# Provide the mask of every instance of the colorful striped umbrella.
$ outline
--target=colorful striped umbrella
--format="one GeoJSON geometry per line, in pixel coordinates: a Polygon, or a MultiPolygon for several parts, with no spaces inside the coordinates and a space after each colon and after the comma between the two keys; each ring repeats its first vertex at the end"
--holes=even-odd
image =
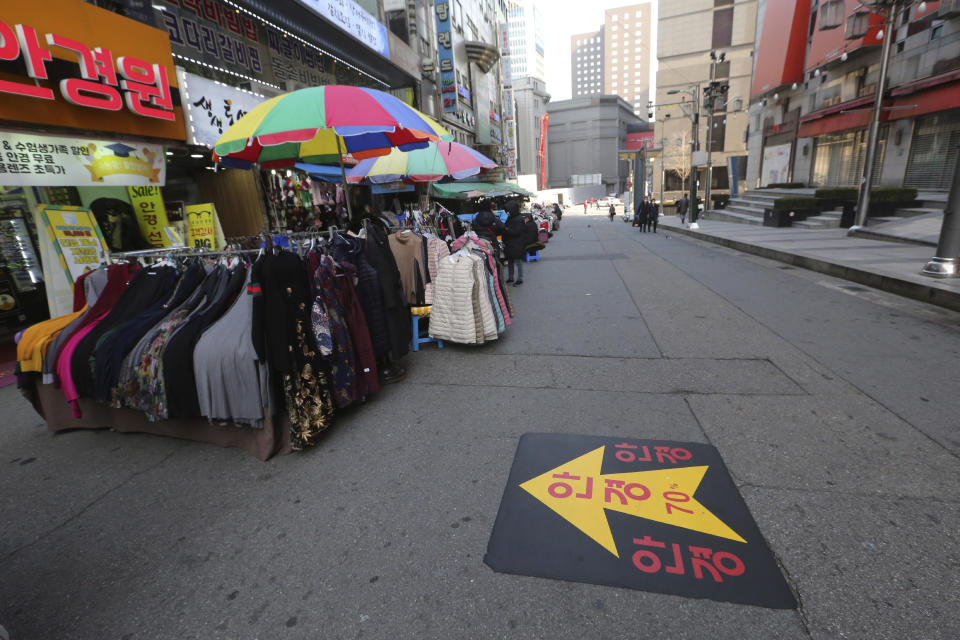
{"type": "Polygon", "coordinates": [[[478,174],[482,169],[491,169],[497,167],[497,163],[471,148],[455,142],[430,142],[427,147],[410,151],[393,148],[388,155],[362,160],[346,174],[349,183],[359,183],[366,179],[372,183],[387,183],[402,179],[418,182],[431,182],[447,176],[457,179],[461,179],[478,174]]]}
{"type": "Polygon", "coordinates": [[[327,85],[302,89],[268,99],[254,108],[224,133],[214,146],[215,160],[233,160],[232,165],[257,162],[266,168],[288,167],[299,161],[321,164],[338,163],[345,152],[359,159],[385,155],[394,147],[409,150],[424,147],[429,140],[450,139],[450,134],[435,121],[391,95],[374,89],[341,85],[327,85]]]}

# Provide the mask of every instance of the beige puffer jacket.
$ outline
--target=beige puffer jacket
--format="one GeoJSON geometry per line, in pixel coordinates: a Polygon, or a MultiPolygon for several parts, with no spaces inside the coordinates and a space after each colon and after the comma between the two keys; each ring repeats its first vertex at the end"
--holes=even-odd
{"type": "Polygon", "coordinates": [[[479,292],[478,294],[483,336],[485,341],[494,340],[498,339],[497,322],[496,317],[493,310],[486,270],[482,258],[473,255],[475,280],[477,281],[479,292]]]}
{"type": "Polygon", "coordinates": [[[428,271],[431,281],[425,285],[425,305],[432,305],[434,300],[435,284],[437,273],[438,264],[441,259],[450,255],[449,249],[446,243],[438,238],[432,237],[427,239],[427,263],[428,271]]]}
{"type": "Polygon", "coordinates": [[[479,304],[474,304],[479,298],[478,283],[475,275],[475,263],[470,257],[454,255],[440,259],[438,263],[433,305],[430,316],[429,327],[429,337],[458,343],[473,344],[483,341],[482,313],[479,324],[475,315],[479,310],[479,304]]]}

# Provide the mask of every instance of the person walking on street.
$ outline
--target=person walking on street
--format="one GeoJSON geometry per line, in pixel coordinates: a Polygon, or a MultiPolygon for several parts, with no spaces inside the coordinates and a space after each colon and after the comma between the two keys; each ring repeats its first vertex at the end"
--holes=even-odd
{"type": "Polygon", "coordinates": [[[641,204],[640,215],[640,231],[644,232],[648,231],[649,217],[649,203],[647,197],[645,195],[641,204]]]}
{"type": "Polygon", "coordinates": [[[587,212],[588,202],[586,199],[583,204],[584,209],[584,213],[586,216],[587,212]]]}
{"type": "Polygon", "coordinates": [[[686,195],[687,194],[683,194],[681,199],[677,203],[677,211],[680,218],[681,224],[685,224],[685,220],[687,212],[689,205],[689,201],[686,195]]]}
{"type": "Polygon", "coordinates": [[[614,219],[615,215],[615,207],[612,203],[611,205],[610,203],[608,212],[611,223],[614,219]]]}
{"type": "Polygon", "coordinates": [[[508,276],[507,283],[514,282],[516,287],[523,283],[523,263],[526,250],[526,229],[524,220],[519,211],[519,206],[515,200],[510,200],[504,207],[508,214],[508,218],[504,226],[503,233],[506,257],[508,261],[508,276]]]}
{"type": "Polygon", "coordinates": [[[648,218],[649,226],[653,233],[656,233],[659,215],[659,208],[655,200],[651,197],[649,208],[650,212],[648,218]]]}

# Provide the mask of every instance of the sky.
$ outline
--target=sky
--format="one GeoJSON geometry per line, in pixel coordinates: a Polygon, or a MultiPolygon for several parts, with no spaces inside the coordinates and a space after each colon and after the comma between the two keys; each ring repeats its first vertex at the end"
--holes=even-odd
{"type": "MultiPolygon", "coordinates": [[[[571,98],[570,65],[570,37],[575,33],[583,33],[602,27],[605,9],[643,3],[635,0],[537,0],[538,8],[545,19],[544,37],[545,41],[546,88],[552,100],[564,100],[571,98]]],[[[651,0],[654,21],[652,25],[650,93],[651,97],[655,95],[656,54],[657,32],[655,23],[657,15],[657,0],[651,0]]]]}

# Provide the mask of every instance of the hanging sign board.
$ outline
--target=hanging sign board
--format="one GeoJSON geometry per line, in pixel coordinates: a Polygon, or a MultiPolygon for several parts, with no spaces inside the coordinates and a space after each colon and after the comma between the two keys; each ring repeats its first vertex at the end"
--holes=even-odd
{"type": "Polygon", "coordinates": [[[450,2],[443,0],[435,3],[437,39],[438,43],[438,56],[440,68],[440,80],[443,112],[458,112],[457,98],[458,92],[456,74],[454,64],[454,56],[451,26],[451,17],[450,2]]]}
{"type": "Polygon", "coordinates": [[[85,272],[93,270],[106,261],[108,249],[100,228],[92,212],[88,209],[77,207],[40,204],[38,208],[47,233],[70,285],[85,272]]]}
{"type": "Polygon", "coordinates": [[[184,107],[187,113],[187,143],[211,148],[227,129],[266,98],[262,95],[246,91],[187,72],[178,66],[177,71],[184,97],[184,107]]]}
{"type": "Polygon", "coordinates": [[[128,187],[128,191],[136,216],[141,234],[153,248],[161,248],[171,245],[163,229],[169,225],[160,187],[154,186],[142,186],[138,187],[128,187]]]}
{"type": "Polygon", "coordinates": [[[716,449],[705,444],[552,434],[526,434],[521,438],[484,561],[495,571],[576,581],[775,608],[795,608],[797,603],[716,449]]]}
{"type": "Polygon", "coordinates": [[[302,4],[339,27],[363,44],[389,59],[389,44],[386,27],[375,17],[368,12],[354,0],[299,0],[302,4]]]}
{"type": "Polygon", "coordinates": [[[126,143],[115,140],[92,138],[70,138],[0,131],[0,184],[11,186],[101,186],[155,185],[161,186],[165,183],[166,171],[165,155],[161,145],[142,143],[126,143]]]}
{"type": "Polygon", "coordinates": [[[213,203],[204,203],[206,204],[189,205],[185,207],[187,222],[187,235],[186,246],[211,250],[221,250],[225,244],[225,238],[213,203]]]}

